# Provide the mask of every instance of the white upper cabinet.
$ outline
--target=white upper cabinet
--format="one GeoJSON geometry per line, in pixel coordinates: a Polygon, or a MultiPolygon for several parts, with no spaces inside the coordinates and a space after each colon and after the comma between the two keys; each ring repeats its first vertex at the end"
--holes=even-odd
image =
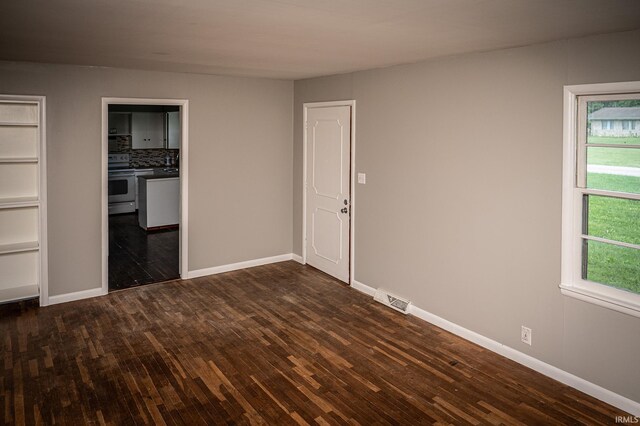
{"type": "Polygon", "coordinates": [[[181,139],[181,134],[180,111],[175,111],[173,112],[168,112],[166,116],[167,122],[167,149],[180,149],[181,139]]]}
{"type": "Polygon", "coordinates": [[[158,112],[134,112],[132,115],[132,149],[150,149],[159,148],[161,149],[165,147],[165,120],[164,113],[158,112]]]}

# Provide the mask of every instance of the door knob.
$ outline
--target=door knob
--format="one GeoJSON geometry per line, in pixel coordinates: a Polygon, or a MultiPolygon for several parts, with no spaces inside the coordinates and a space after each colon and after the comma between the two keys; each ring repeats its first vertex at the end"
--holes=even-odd
{"type": "Polygon", "coordinates": [[[348,210],[346,206],[345,208],[341,209],[341,212],[345,214],[348,213],[348,210]]]}

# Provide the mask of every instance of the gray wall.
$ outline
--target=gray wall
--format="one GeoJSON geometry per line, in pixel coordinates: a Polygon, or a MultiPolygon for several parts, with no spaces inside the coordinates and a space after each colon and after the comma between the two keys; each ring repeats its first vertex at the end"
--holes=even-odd
{"type": "Polygon", "coordinates": [[[640,402],[640,370],[637,366],[640,349],[640,319],[562,296],[558,287],[560,281],[563,85],[640,79],[640,56],[629,54],[640,50],[640,32],[629,32],[484,53],[464,55],[414,64],[294,82],[293,248],[301,255],[302,184],[302,102],[356,99],[357,171],[367,173],[367,185],[356,185],[355,236],[355,279],[374,288],[381,287],[411,299],[416,306],[632,399],[640,402]],[[519,341],[521,324],[533,328],[533,347],[519,341]]]}
{"type": "Polygon", "coordinates": [[[101,287],[101,97],[181,98],[190,100],[189,194],[189,269],[194,270],[291,252],[292,154],[291,134],[293,83],[285,81],[83,67],[0,62],[0,93],[45,95],[47,99],[49,286],[50,296],[101,287]]]}

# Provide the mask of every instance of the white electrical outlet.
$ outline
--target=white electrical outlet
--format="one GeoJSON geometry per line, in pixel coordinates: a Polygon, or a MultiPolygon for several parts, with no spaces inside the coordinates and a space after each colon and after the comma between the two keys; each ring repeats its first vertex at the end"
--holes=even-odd
{"type": "Polygon", "coordinates": [[[521,340],[522,342],[531,346],[532,344],[532,331],[529,327],[522,326],[521,329],[521,340]]]}

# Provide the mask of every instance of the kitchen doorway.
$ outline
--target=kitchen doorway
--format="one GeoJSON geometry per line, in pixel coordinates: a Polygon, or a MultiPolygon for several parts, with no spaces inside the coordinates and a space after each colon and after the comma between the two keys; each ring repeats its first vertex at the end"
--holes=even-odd
{"type": "Polygon", "coordinates": [[[105,293],[132,287],[187,277],[187,220],[188,120],[188,100],[178,100],[123,98],[102,98],[102,173],[103,179],[102,200],[102,286],[105,293]]]}

